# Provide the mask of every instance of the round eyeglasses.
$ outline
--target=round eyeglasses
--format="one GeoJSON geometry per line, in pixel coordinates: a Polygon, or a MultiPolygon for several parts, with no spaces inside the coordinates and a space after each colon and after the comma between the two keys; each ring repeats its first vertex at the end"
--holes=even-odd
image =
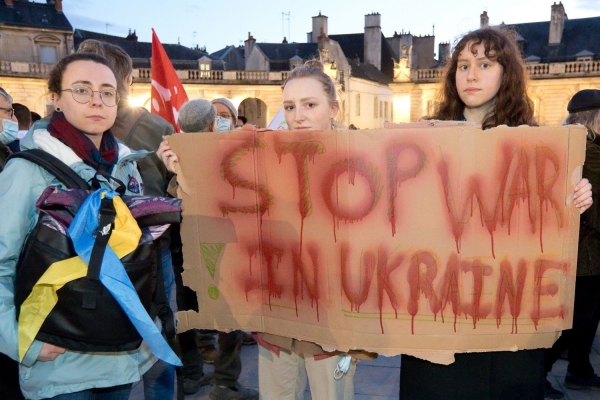
{"type": "Polygon", "coordinates": [[[87,104],[92,100],[94,93],[99,93],[100,98],[103,104],[109,107],[115,107],[119,102],[120,98],[118,93],[115,89],[107,88],[102,89],[98,91],[94,91],[91,87],[84,85],[75,85],[68,89],[59,90],[61,92],[66,91],[70,91],[74,100],[81,104],[87,104]]]}

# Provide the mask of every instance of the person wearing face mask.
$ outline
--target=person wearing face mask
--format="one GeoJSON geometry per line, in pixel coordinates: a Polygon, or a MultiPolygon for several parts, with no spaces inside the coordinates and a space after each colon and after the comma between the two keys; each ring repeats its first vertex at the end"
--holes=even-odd
{"type": "MultiPolygon", "coordinates": [[[[302,399],[308,383],[313,399],[350,400],[354,399],[354,375],[356,368],[356,359],[373,359],[377,354],[356,350],[352,350],[346,354],[339,351],[327,351],[317,344],[272,334],[261,333],[256,335],[259,345],[259,390],[261,399],[302,399]]],[[[291,130],[329,130],[337,128],[334,120],[339,110],[335,85],[329,76],[324,73],[322,64],[316,60],[310,60],[302,67],[297,68],[289,74],[283,88],[283,105],[287,124],[291,130]]],[[[171,150],[168,141],[164,141],[157,152],[169,170],[174,171],[178,158],[177,154],[171,150]]],[[[224,99],[213,100],[218,113],[219,107],[215,103],[224,99]]]]}
{"type": "MultiPolygon", "coordinates": [[[[11,152],[7,145],[16,139],[18,131],[18,125],[12,106],[13,98],[0,86],[0,171],[2,171],[11,152]]],[[[23,399],[19,386],[18,377],[18,363],[3,353],[0,353],[0,370],[4,372],[0,376],[0,392],[12,399],[23,399]]]]}
{"type": "Polygon", "coordinates": [[[8,144],[8,146],[13,154],[20,151],[20,141],[27,133],[32,124],[31,119],[31,113],[28,107],[22,104],[18,103],[13,103],[14,115],[18,121],[18,132],[16,140],[8,144]]]}
{"type": "MultiPolygon", "coordinates": [[[[0,86],[0,171],[2,171],[11,152],[7,145],[14,141],[17,137],[18,129],[17,120],[12,107],[13,98],[0,86]]],[[[18,363],[3,353],[0,353],[0,371],[4,372],[0,375],[0,393],[12,399],[23,399],[19,385],[19,378],[18,363]]]]}
{"type": "Polygon", "coordinates": [[[13,100],[11,96],[2,88],[0,86],[0,119],[1,117],[0,126],[0,171],[2,171],[11,152],[7,145],[11,143],[17,138],[18,132],[18,121],[14,114],[14,111],[12,106],[13,100]]]}
{"type": "MultiPolygon", "coordinates": [[[[238,330],[226,333],[218,332],[219,349],[214,360],[215,368],[212,380],[214,384],[209,394],[210,400],[259,400],[259,394],[256,390],[242,386],[238,381],[242,369],[240,350],[244,340],[244,332],[238,330]]],[[[192,100],[183,105],[178,115],[178,123],[183,133],[219,132],[219,123],[221,131],[230,131],[232,122],[237,119],[237,113],[232,103],[223,97],[210,102],[203,99],[192,100]]],[[[201,331],[194,328],[178,335],[181,351],[183,383],[184,394],[194,394],[204,385],[210,383],[211,376],[203,373],[203,358],[198,349],[198,343],[202,343],[201,347],[214,347],[214,340],[213,331],[201,331]]],[[[171,163],[166,160],[171,156],[176,158],[166,140],[161,143],[157,153],[169,169],[174,172],[171,163]]]]}
{"type": "Polygon", "coordinates": [[[217,114],[216,123],[216,127],[215,131],[220,132],[225,132],[230,131],[235,129],[237,118],[238,120],[238,113],[236,108],[230,100],[226,98],[217,98],[212,101],[212,103],[215,107],[217,114]]]}

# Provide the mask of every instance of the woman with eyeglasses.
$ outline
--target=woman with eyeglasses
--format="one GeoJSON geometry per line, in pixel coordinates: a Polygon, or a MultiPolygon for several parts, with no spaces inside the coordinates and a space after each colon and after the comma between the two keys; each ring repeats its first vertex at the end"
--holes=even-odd
{"type": "MultiPolygon", "coordinates": [[[[134,152],[116,140],[110,130],[115,121],[119,99],[115,75],[108,61],[100,55],[87,53],[76,53],[61,59],[50,72],[48,85],[55,111],[46,127],[40,130],[38,125],[21,140],[21,149],[41,149],[60,159],[88,183],[100,173],[111,176],[125,183],[127,195],[140,195],[143,187],[135,162],[145,156],[147,152],[134,152]]],[[[35,340],[25,354],[20,365],[20,386],[25,397],[32,400],[50,398],[64,400],[86,399],[125,400],[129,397],[132,383],[139,380],[142,375],[156,360],[144,342],[138,349],[125,352],[101,353],[76,352],[35,340]]],[[[44,189],[51,185],[61,185],[55,177],[37,165],[22,159],[9,160],[0,176],[0,209],[4,211],[0,228],[0,315],[2,319],[0,326],[0,352],[18,360],[18,340],[14,301],[14,283],[17,262],[23,243],[37,221],[36,202],[44,189]]],[[[117,184],[113,181],[98,177],[99,185],[113,190],[117,184]]]]}

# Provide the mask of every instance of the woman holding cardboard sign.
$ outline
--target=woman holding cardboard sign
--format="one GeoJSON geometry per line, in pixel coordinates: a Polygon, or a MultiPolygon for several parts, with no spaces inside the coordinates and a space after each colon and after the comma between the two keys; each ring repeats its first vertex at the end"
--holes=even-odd
{"type": "MultiPolygon", "coordinates": [[[[537,125],[533,113],[533,104],[526,91],[526,73],[518,47],[510,32],[499,28],[483,28],[467,34],[458,42],[447,65],[441,88],[441,99],[431,120],[464,120],[479,123],[484,130],[501,125],[515,126],[524,125],[537,125]]],[[[400,391],[400,399],[505,399],[509,398],[528,399],[542,399],[544,395],[544,371],[543,367],[544,349],[456,354],[454,363],[447,366],[436,364],[410,356],[402,356],[400,391]]],[[[583,178],[574,189],[574,203],[583,212],[592,205],[591,184],[583,178]]]]}
{"type": "MultiPolygon", "coordinates": [[[[352,356],[365,357],[361,352],[352,352],[350,356],[338,351],[327,352],[320,346],[314,343],[276,335],[260,333],[256,337],[259,345],[259,390],[261,399],[303,399],[306,386],[308,381],[313,399],[348,400],[354,398],[354,381],[355,363],[352,356]]],[[[302,131],[317,130],[330,130],[334,128],[334,122],[339,110],[339,105],[336,99],[336,88],[330,77],[324,73],[322,64],[317,61],[310,61],[292,71],[284,84],[283,93],[284,115],[290,130],[302,131]]],[[[165,140],[157,152],[170,170],[174,169],[178,159],[165,140]]]]}
{"type": "MultiPolygon", "coordinates": [[[[340,352],[326,352],[318,344],[270,334],[257,334],[259,346],[259,388],[261,399],[303,399],[306,386],[308,380],[313,399],[332,399],[346,400],[354,398],[354,381],[355,363],[351,357],[340,352]],[[334,371],[340,371],[335,378],[334,371]],[[340,372],[345,369],[345,373],[340,372]]],[[[325,74],[321,62],[312,60],[293,70],[289,75],[283,86],[283,98],[284,116],[290,130],[330,130],[335,128],[335,119],[339,110],[335,86],[331,78],[325,74]]],[[[365,354],[360,352],[351,352],[353,357],[365,358],[365,354]]]]}

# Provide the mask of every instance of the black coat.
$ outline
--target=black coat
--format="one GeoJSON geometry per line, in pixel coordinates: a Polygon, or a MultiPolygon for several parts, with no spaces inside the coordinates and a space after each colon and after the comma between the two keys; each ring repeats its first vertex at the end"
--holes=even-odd
{"type": "Polygon", "coordinates": [[[592,185],[592,191],[593,205],[580,216],[580,227],[578,251],[577,272],[577,276],[587,276],[600,275],[600,144],[600,137],[593,141],[587,141],[586,146],[586,157],[582,173],[583,177],[588,179],[592,185]]]}

